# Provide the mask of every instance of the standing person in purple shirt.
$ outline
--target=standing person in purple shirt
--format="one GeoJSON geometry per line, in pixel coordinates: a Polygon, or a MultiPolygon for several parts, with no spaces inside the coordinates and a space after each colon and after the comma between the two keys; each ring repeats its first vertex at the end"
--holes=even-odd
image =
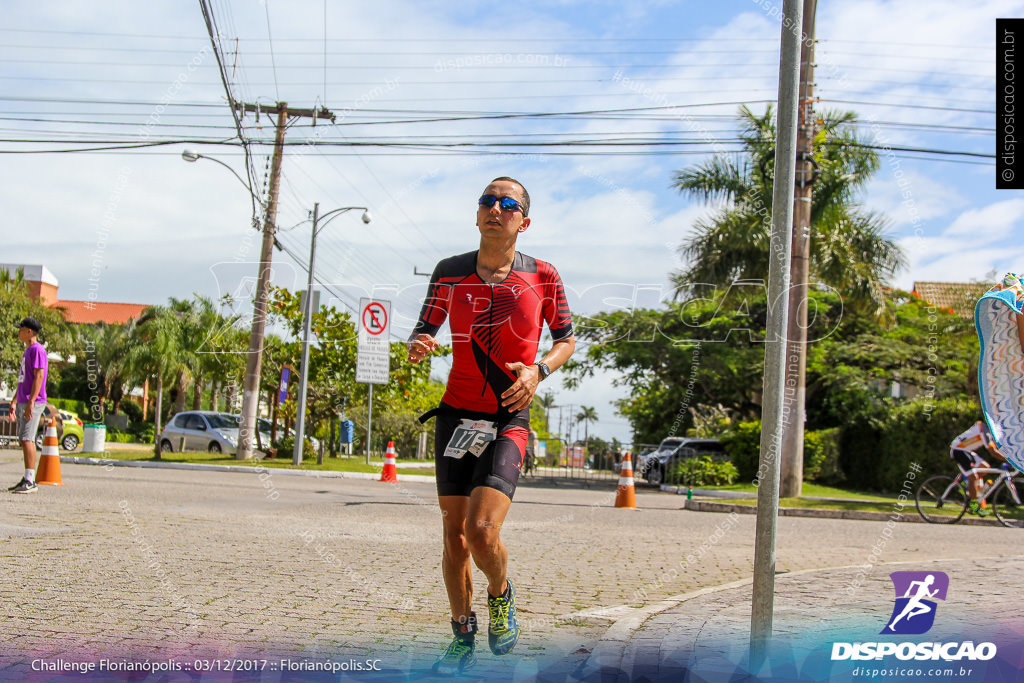
{"type": "Polygon", "coordinates": [[[16,421],[18,434],[22,449],[25,467],[25,474],[21,481],[8,489],[11,493],[28,494],[38,491],[35,481],[36,453],[35,440],[40,418],[45,409],[46,397],[45,387],[48,369],[48,361],[45,348],[36,340],[42,326],[36,318],[28,317],[21,321],[18,335],[20,341],[27,346],[20,365],[17,388],[15,396],[16,410],[10,413],[10,421],[16,421]]]}

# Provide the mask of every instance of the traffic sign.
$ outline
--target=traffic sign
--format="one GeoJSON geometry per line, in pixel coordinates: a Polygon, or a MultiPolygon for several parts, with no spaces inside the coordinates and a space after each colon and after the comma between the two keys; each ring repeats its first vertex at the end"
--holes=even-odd
{"type": "Polygon", "coordinates": [[[356,382],[372,384],[387,384],[389,380],[390,362],[390,301],[361,298],[359,305],[359,326],[357,352],[356,382]]]}

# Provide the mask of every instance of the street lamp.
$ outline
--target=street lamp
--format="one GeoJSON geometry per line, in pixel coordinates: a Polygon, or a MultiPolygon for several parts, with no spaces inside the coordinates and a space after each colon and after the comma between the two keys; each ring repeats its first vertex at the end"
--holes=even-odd
{"type": "Polygon", "coordinates": [[[185,150],[181,155],[185,161],[194,162],[201,158],[215,162],[228,169],[247,189],[253,204],[253,224],[258,228],[259,222],[256,213],[256,202],[260,205],[265,217],[256,295],[253,305],[253,318],[246,361],[246,369],[243,384],[242,412],[236,458],[242,460],[249,459],[252,455],[253,434],[258,434],[256,416],[259,397],[259,381],[262,359],[262,352],[270,274],[271,255],[274,244],[274,223],[276,219],[276,206],[277,184],[280,174],[280,162],[276,156],[272,170],[270,200],[266,205],[256,197],[251,188],[231,167],[215,158],[200,154],[193,150],[185,150]]]}
{"type": "Polygon", "coordinates": [[[318,234],[332,220],[342,214],[352,210],[362,209],[363,213],[361,218],[364,224],[369,224],[372,219],[368,209],[364,207],[346,207],[335,209],[319,217],[319,203],[315,203],[312,215],[312,229],[311,246],[308,270],[308,283],[303,310],[303,340],[295,438],[293,450],[293,465],[301,465],[304,436],[304,423],[307,388],[309,348],[312,310],[312,292],[315,264],[316,239],[318,234]]]}

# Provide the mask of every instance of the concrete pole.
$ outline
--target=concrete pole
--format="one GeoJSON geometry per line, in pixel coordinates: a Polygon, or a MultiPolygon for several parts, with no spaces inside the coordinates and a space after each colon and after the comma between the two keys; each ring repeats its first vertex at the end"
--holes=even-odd
{"type": "Polygon", "coordinates": [[[783,410],[787,324],[789,303],[788,294],[796,147],[798,94],[801,35],[793,28],[802,26],[802,0],[784,0],[781,42],[777,132],[768,290],[768,311],[765,350],[765,369],[760,450],[759,485],[756,523],[750,643],[751,667],[755,669],[766,653],[772,631],[777,516],[778,512],[779,474],[778,464],[784,420],[783,410]]]}
{"type": "Polygon", "coordinates": [[[236,459],[249,460],[253,455],[252,443],[256,429],[256,416],[259,398],[259,387],[262,359],[262,352],[271,266],[283,153],[283,149],[288,113],[286,103],[279,103],[274,155],[272,161],[268,201],[264,224],[260,264],[243,388],[242,417],[236,459]]]}
{"type": "MultiPolygon", "coordinates": [[[[784,435],[780,490],[780,498],[799,497],[802,491],[806,382],[808,301],[807,296],[810,265],[811,216],[812,196],[812,163],[802,160],[794,196],[790,301],[789,305],[788,348],[786,371],[787,403],[785,412],[789,417],[789,426],[784,435]]],[[[812,104],[813,86],[814,26],[817,0],[804,0],[803,33],[806,38],[801,44],[800,86],[797,151],[801,155],[812,155],[815,124],[812,104]]]]}

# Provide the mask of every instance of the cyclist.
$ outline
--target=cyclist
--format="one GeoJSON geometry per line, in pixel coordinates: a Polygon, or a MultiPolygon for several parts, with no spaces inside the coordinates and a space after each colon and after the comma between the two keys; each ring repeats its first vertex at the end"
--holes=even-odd
{"type": "Polygon", "coordinates": [[[954,439],[950,446],[950,454],[967,480],[968,484],[968,491],[971,501],[970,512],[980,513],[979,503],[977,502],[982,475],[974,472],[974,468],[986,468],[991,466],[978,454],[983,448],[998,461],[1006,462],[1006,459],[998,449],[995,440],[987,426],[983,421],[979,421],[954,439]]]}

